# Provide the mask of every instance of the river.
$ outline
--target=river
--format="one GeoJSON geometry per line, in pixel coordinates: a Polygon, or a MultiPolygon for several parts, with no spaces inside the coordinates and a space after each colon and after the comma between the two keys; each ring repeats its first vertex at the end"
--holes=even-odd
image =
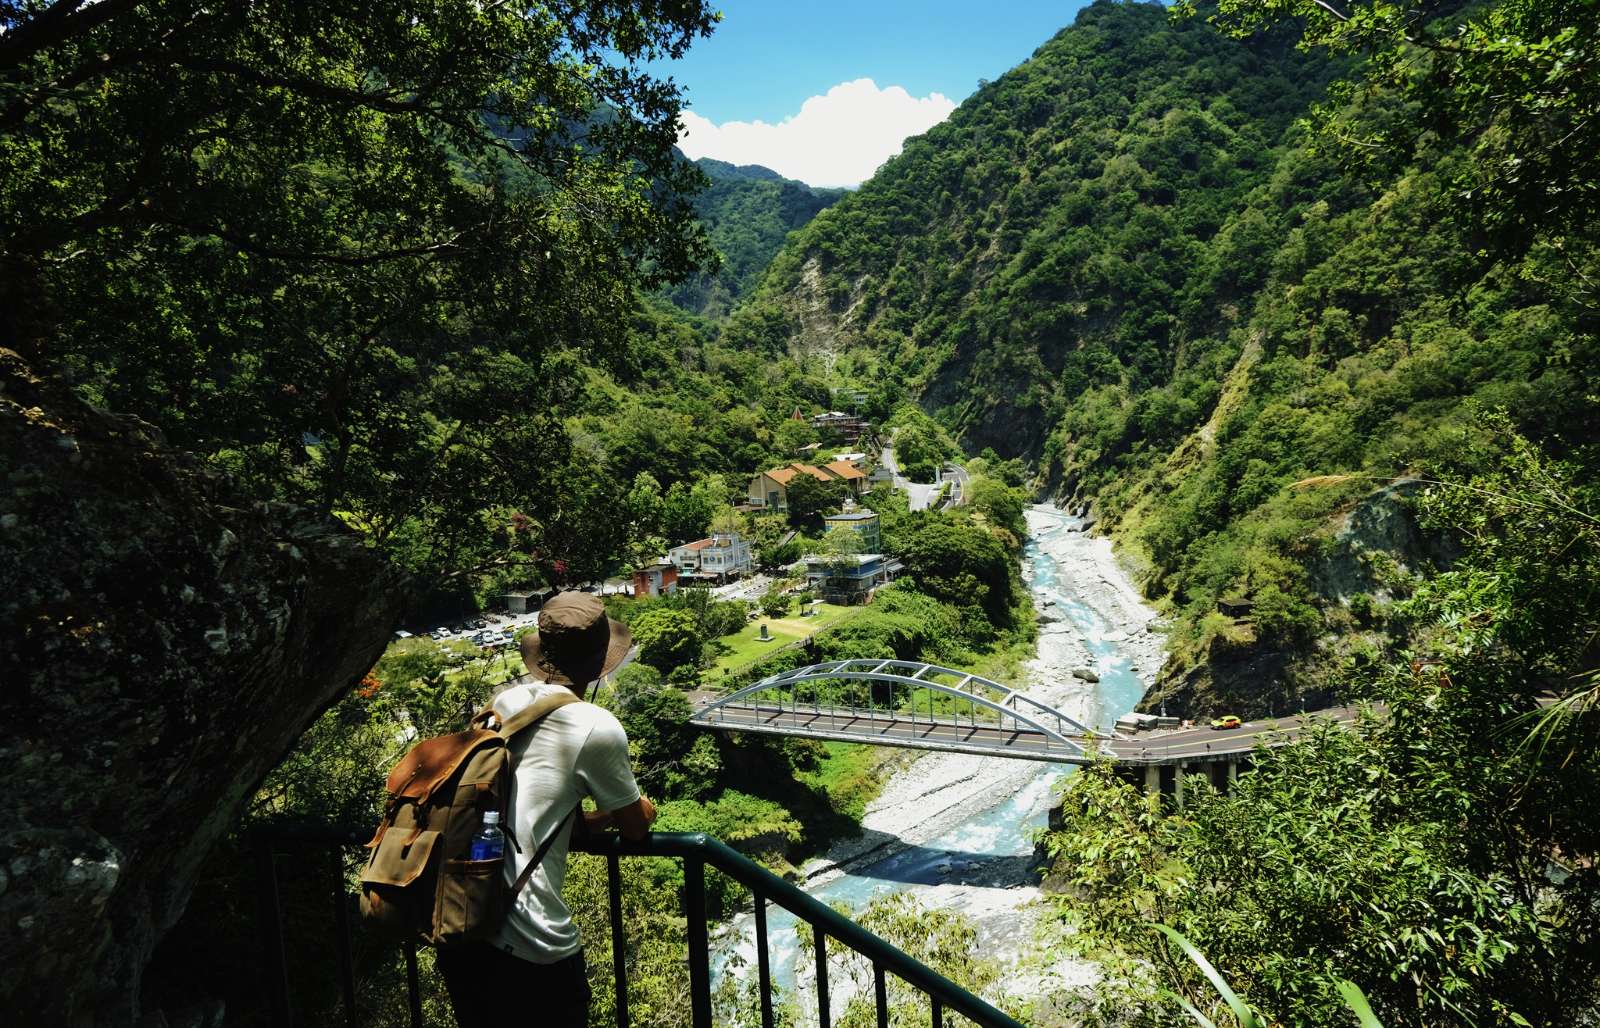
{"type": "MultiPolygon", "coordinates": [[[[1082,986],[1094,980],[1094,968],[1065,961],[1051,964],[1030,957],[1039,911],[1032,830],[1044,826],[1054,788],[1071,767],[967,754],[921,754],[892,775],[865,815],[862,837],[839,844],[825,857],[806,865],[806,891],[822,900],[861,907],[876,895],[910,889],[924,906],[962,911],[977,924],[980,950],[1006,964],[1009,992],[1025,996],[1044,988],[1082,986]]],[[[1084,534],[1078,521],[1053,507],[1037,505],[1027,510],[1028,532],[1021,565],[1040,619],[1037,655],[1029,664],[1024,692],[1081,720],[1105,729],[1136,705],[1164,658],[1155,612],[1146,606],[1113,555],[1109,541],[1084,534]],[[1091,669],[1100,681],[1091,684],[1072,675],[1073,669],[1091,669]]],[[[781,987],[797,990],[802,1006],[814,1005],[809,979],[796,982],[797,943],[793,917],[775,908],[768,917],[774,976],[781,987]]],[[[724,938],[721,965],[733,951],[753,966],[753,926],[748,916],[735,921],[724,938]]],[[[842,1006],[847,997],[836,989],[832,1006],[842,1006]]]]}

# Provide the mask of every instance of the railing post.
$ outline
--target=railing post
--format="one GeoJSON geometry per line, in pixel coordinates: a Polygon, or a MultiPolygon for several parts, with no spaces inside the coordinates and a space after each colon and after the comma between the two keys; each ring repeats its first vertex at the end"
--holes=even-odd
{"type": "Polygon", "coordinates": [[[264,977],[271,1022],[276,1028],[290,1028],[289,995],[278,886],[275,870],[273,844],[267,836],[258,833],[254,841],[257,877],[258,906],[263,927],[264,977]]]}
{"type": "Polygon", "coordinates": [[[942,1028],[942,1002],[936,997],[932,997],[931,1024],[931,1028],[942,1028]]]}
{"type": "Polygon", "coordinates": [[[626,970],[626,943],[621,900],[621,876],[619,855],[610,852],[607,856],[609,914],[610,922],[615,1001],[615,1028],[628,1028],[629,1022],[628,1005],[628,990],[626,970]]]}
{"type": "Polygon", "coordinates": [[[343,861],[338,850],[333,848],[330,852],[333,874],[333,896],[335,908],[337,955],[345,1024],[350,1028],[356,1028],[357,1022],[355,985],[354,977],[348,897],[343,880],[343,861]]]}
{"type": "Polygon", "coordinates": [[[712,1028],[709,962],[709,944],[706,922],[704,872],[704,861],[697,856],[684,858],[685,883],[684,908],[687,925],[688,960],[690,977],[692,1021],[694,1028],[712,1028]]]}
{"type": "Polygon", "coordinates": [[[829,1003],[826,957],[826,936],[820,925],[813,924],[813,929],[816,972],[816,986],[820,1028],[830,1028],[831,1021],[829,1003]]]}
{"type": "Polygon", "coordinates": [[[882,965],[874,962],[873,969],[877,1024],[878,1028],[888,1028],[889,1020],[886,990],[885,973],[882,965]]]}
{"type": "Polygon", "coordinates": [[[757,949],[758,980],[763,1028],[773,1028],[773,1013],[771,991],[770,959],[768,948],[766,909],[766,898],[759,893],[754,893],[757,949]]]}

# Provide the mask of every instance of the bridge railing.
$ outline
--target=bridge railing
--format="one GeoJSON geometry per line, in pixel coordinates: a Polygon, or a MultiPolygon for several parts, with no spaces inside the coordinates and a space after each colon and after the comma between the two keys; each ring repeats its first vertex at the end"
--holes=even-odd
{"type": "MultiPolygon", "coordinates": [[[[705,879],[706,867],[712,867],[747,887],[753,896],[758,981],[763,1028],[773,1028],[772,975],[766,917],[769,905],[779,906],[811,926],[816,969],[815,989],[820,1026],[829,1028],[831,1019],[827,957],[829,938],[868,960],[872,968],[877,1026],[887,1028],[890,1018],[886,976],[894,975],[922,994],[930,1005],[932,1028],[942,1028],[945,1011],[956,1013],[985,1028],[1022,1028],[1021,1023],[715,838],[701,833],[652,833],[637,843],[609,834],[573,837],[572,851],[599,855],[606,859],[612,962],[614,968],[616,1028],[629,1027],[626,928],[622,918],[621,859],[640,857],[670,858],[681,862],[684,878],[681,900],[686,922],[691,1022],[694,1028],[713,1028],[705,879]]],[[[278,896],[276,855],[288,848],[353,849],[361,846],[369,832],[349,826],[291,825],[258,829],[253,836],[269,1011],[274,1028],[289,1028],[294,1024],[285,947],[288,940],[278,896]]],[[[359,1023],[351,939],[351,910],[356,902],[339,860],[329,861],[330,898],[336,910],[335,945],[343,1021],[352,1028],[359,1023]]],[[[423,1000],[415,943],[404,943],[410,1024],[415,1028],[423,1026],[423,1000]]]]}

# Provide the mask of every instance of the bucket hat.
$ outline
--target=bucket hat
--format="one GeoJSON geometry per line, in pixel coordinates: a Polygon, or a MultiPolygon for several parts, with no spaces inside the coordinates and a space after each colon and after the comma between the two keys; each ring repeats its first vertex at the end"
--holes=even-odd
{"type": "Polygon", "coordinates": [[[623,662],[633,644],[631,633],[625,624],[607,617],[602,602],[593,595],[580,592],[562,592],[548,600],[540,611],[537,631],[524,635],[519,643],[526,670],[552,683],[584,686],[610,673],[623,662]]]}

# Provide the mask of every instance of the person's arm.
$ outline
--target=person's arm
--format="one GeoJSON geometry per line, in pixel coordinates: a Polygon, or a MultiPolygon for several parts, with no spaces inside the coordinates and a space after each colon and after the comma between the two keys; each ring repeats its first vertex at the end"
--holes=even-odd
{"type": "Polygon", "coordinates": [[[599,833],[615,828],[631,841],[643,839],[657,815],[656,806],[646,797],[642,797],[613,811],[584,811],[584,830],[589,833],[599,833]]]}
{"type": "Polygon", "coordinates": [[[598,810],[584,812],[583,829],[587,832],[600,832],[615,828],[631,841],[643,840],[656,816],[656,807],[639,790],[629,765],[627,737],[622,727],[609,713],[604,713],[602,721],[592,730],[583,747],[575,769],[587,795],[593,798],[598,810]]]}

